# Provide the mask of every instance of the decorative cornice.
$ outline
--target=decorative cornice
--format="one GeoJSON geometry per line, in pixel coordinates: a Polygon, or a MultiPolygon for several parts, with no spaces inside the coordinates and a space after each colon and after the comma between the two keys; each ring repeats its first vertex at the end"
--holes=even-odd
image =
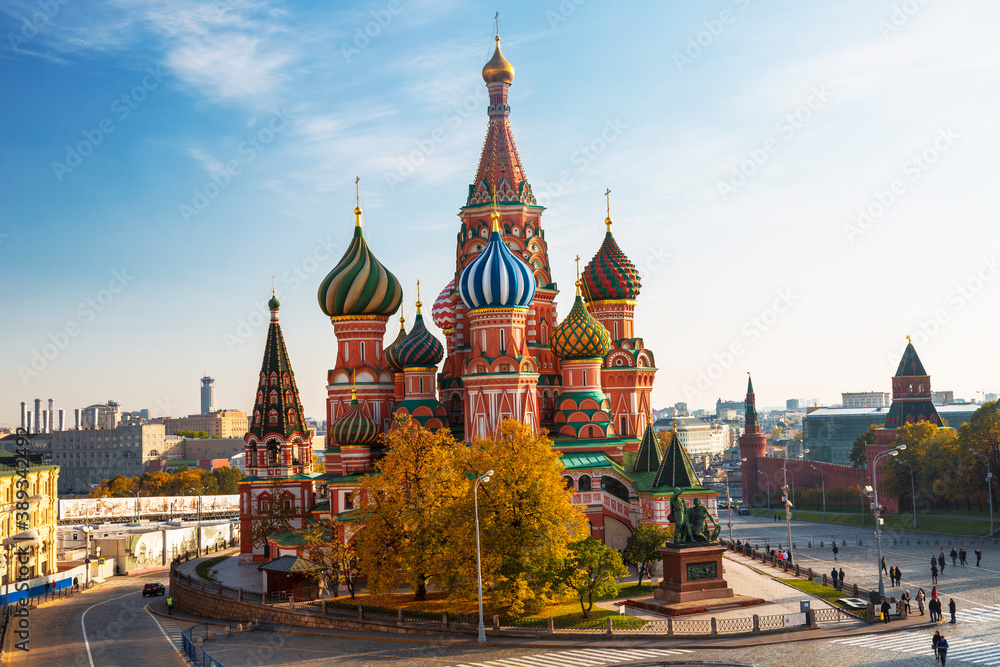
{"type": "Polygon", "coordinates": [[[358,315],[331,316],[330,319],[332,323],[351,321],[378,321],[387,322],[390,316],[380,315],[366,315],[360,314],[358,315]]]}

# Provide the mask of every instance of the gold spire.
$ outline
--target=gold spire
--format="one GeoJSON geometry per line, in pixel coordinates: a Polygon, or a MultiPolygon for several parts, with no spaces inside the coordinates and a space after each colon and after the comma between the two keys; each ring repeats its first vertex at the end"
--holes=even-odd
{"type": "Polygon", "coordinates": [[[611,229],[612,221],[610,215],[610,189],[606,189],[605,196],[606,196],[607,212],[607,216],[605,221],[607,233],[611,234],[611,229]]]}
{"type": "Polygon", "coordinates": [[[356,217],[356,227],[361,227],[361,217],[362,211],[360,207],[359,180],[360,180],[357,175],[355,180],[356,188],[356,208],[354,209],[354,213],[356,217]]]}
{"type": "Polygon", "coordinates": [[[421,315],[421,308],[422,304],[420,300],[420,283],[419,278],[416,283],[417,295],[416,307],[417,309],[417,315],[421,315]]]}
{"type": "Polygon", "coordinates": [[[911,339],[909,335],[907,335],[906,338],[909,344],[911,341],[911,339]]]}
{"type": "Polygon", "coordinates": [[[276,286],[275,279],[274,275],[272,275],[272,297],[276,297],[276,286]]]}
{"type": "Polygon", "coordinates": [[[356,384],[356,370],[353,370],[351,374],[352,392],[352,401],[357,401],[356,384]]]}
{"type": "Polygon", "coordinates": [[[496,186],[493,187],[493,193],[491,219],[491,231],[501,232],[500,223],[500,216],[497,207],[497,201],[496,186]]]}
{"type": "Polygon", "coordinates": [[[576,296],[579,297],[581,296],[581,291],[582,281],[580,277],[580,268],[579,266],[580,256],[576,255],[575,259],[576,265],[576,279],[575,283],[576,287],[576,296]]]}

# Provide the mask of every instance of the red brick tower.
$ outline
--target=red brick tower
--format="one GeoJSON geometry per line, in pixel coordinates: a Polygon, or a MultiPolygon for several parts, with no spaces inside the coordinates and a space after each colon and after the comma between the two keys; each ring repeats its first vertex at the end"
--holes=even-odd
{"type": "Polygon", "coordinates": [[[744,433],[740,436],[738,441],[741,458],[747,459],[741,464],[743,502],[748,505],[755,499],[757,469],[758,471],[757,459],[766,456],[766,436],[761,433],[758,417],[755,405],[755,396],[751,379],[748,372],[748,386],[746,398],[745,421],[744,433]]]}

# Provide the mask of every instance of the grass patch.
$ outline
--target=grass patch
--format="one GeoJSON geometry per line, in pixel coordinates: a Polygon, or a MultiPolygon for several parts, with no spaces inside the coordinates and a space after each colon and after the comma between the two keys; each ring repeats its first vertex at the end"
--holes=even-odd
{"type": "Polygon", "coordinates": [[[836,606],[846,609],[846,606],[838,602],[839,598],[851,597],[843,591],[838,591],[829,587],[815,584],[814,581],[798,579],[780,579],[780,581],[815,597],[822,599],[827,602],[836,606]]]}
{"type": "Polygon", "coordinates": [[[201,579],[208,581],[215,581],[210,575],[208,571],[220,562],[231,556],[226,555],[224,556],[219,556],[203,561],[196,565],[195,572],[201,579]]]}
{"type": "MultiPolygon", "coordinates": [[[[423,618],[429,620],[440,620],[443,612],[447,611],[450,618],[466,622],[478,622],[478,600],[463,600],[449,599],[441,592],[429,592],[425,601],[415,601],[413,593],[396,593],[385,595],[361,594],[352,599],[348,596],[327,599],[327,605],[356,610],[359,605],[372,612],[394,614],[401,608],[408,617],[423,618]]],[[[545,607],[536,614],[509,621],[513,625],[528,627],[546,627],[551,616],[555,627],[563,628],[592,628],[605,627],[607,617],[612,617],[613,628],[641,628],[647,621],[638,618],[620,615],[617,610],[610,610],[597,607],[596,602],[606,600],[619,600],[650,595],[655,587],[647,582],[640,586],[635,584],[620,587],[617,595],[596,600],[589,619],[584,619],[578,600],[572,599],[545,607]]],[[[492,613],[487,612],[487,623],[491,622],[492,613]]]]}
{"type": "MultiPolygon", "coordinates": [[[[946,515],[924,515],[918,514],[916,530],[943,534],[973,536],[986,536],[989,531],[989,521],[985,520],[952,518],[946,515]]],[[[793,520],[842,525],[859,526],[863,525],[874,527],[873,517],[869,516],[864,517],[866,523],[862,524],[862,514],[837,514],[829,511],[824,522],[822,512],[796,511],[793,520]]],[[[904,531],[912,531],[913,522],[912,515],[900,514],[902,515],[883,515],[884,521],[883,530],[904,531]]],[[[751,509],[751,514],[758,516],[773,516],[775,512],[764,509],[751,509]]],[[[778,520],[784,523],[784,513],[782,512],[778,520]]]]}

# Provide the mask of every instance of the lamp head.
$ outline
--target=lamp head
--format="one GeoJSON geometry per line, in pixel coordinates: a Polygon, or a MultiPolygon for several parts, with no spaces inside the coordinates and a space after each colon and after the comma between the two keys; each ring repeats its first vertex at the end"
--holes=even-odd
{"type": "Polygon", "coordinates": [[[896,450],[901,451],[906,449],[907,447],[907,445],[906,444],[902,444],[895,448],[896,450]]]}
{"type": "Polygon", "coordinates": [[[494,471],[493,470],[489,470],[487,473],[487,476],[492,476],[494,475],[494,471]]]}
{"type": "Polygon", "coordinates": [[[894,457],[897,456],[898,456],[899,452],[895,450],[894,450],[889,454],[894,457]]]}

